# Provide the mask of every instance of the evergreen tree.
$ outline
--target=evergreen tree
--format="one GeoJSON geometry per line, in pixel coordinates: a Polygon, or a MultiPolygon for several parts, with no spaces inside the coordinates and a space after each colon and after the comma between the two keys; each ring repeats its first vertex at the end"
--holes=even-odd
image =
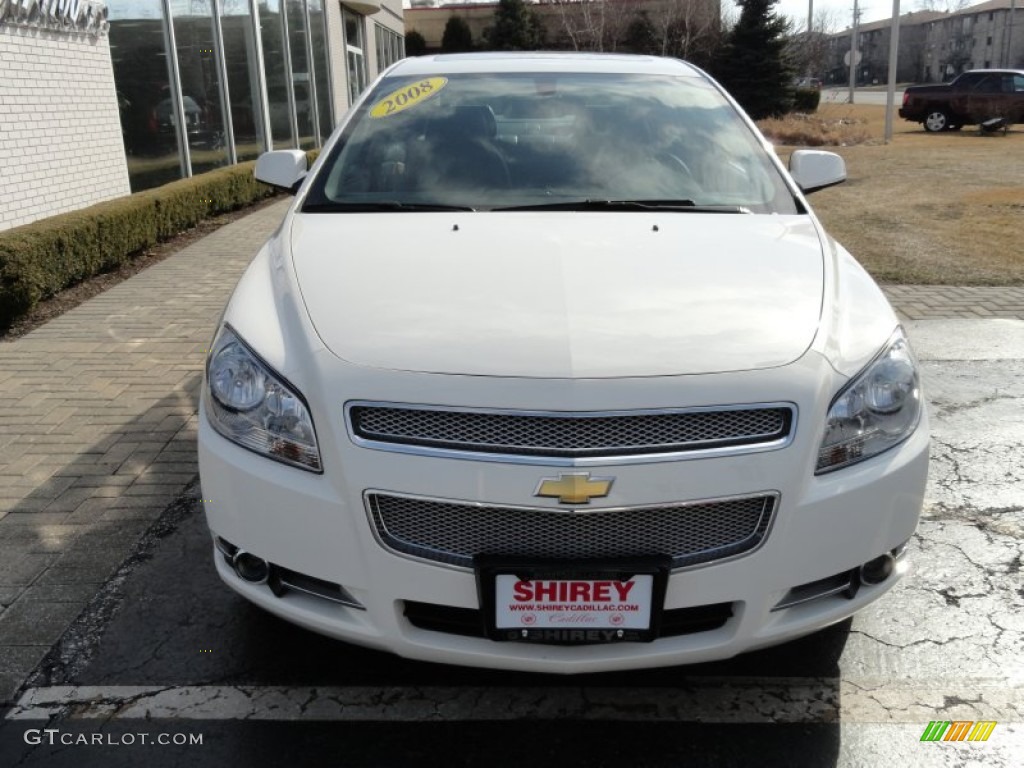
{"type": "Polygon", "coordinates": [[[485,33],[489,50],[536,50],[543,44],[543,30],[535,16],[522,0],[499,0],[494,19],[494,25],[485,33]]]}
{"type": "Polygon", "coordinates": [[[405,35],[405,51],[407,56],[420,56],[426,54],[426,43],[424,37],[418,31],[412,30],[405,35]]]}
{"type": "Polygon", "coordinates": [[[472,33],[466,21],[461,17],[452,15],[447,22],[443,34],[441,45],[441,51],[448,53],[468,52],[473,49],[472,33]]]}
{"type": "Polygon", "coordinates": [[[784,114],[791,108],[791,95],[790,82],[793,74],[785,56],[788,22],[774,11],[775,0],[736,0],[741,8],[740,18],[726,38],[726,43],[720,50],[720,57],[713,71],[717,78],[754,120],[784,114]]]}
{"type": "Polygon", "coordinates": [[[661,55],[661,49],[654,26],[646,10],[640,10],[631,20],[627,28],[623,42],[625,50],[638,54],[661,55]]]}

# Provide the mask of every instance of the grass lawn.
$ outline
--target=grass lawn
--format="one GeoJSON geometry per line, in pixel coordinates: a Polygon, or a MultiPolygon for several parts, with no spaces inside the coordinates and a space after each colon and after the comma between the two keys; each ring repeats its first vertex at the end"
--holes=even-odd
{"type": "Polygon", "coordinates": [[[880,282],[918,284],[1001,285],[1024,284],[1024,126],[1015,126],[1007,134],[983,135],[972,125],[958,132],[928,134],[918,125],[895,118],[893,143],[884,144],[884,106],[823,104],[811,120],[797,118],[761,122],[762,129],[772,136],[784,158],[795,148],[817,145],[843,155],[847,164],[848,182],[816,193],[809,200],[827,228],[880,282]]]}

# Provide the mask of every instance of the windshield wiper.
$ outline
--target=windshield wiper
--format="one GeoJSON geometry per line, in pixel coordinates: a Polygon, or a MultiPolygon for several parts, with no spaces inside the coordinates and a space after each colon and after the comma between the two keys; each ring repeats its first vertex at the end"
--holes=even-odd
{"type": "Polygon", "coordinates": [[[493,208],[492,211],[528,211],[557,210],[574,211],[599,210],[626,211],[631,210],[708,213],[751,213],[749,209],[743,206],[725,205],[698,205],[695,201],[688,199],[644,200],[617,200],[587,199],[586,200],[568,201],[493,208]]]}
{"type": "Polygon", "coordinates": [[[474,211],[473,207],[425,203],[415,203],[387,200],[383,201],[343,202],[309,203],[303,206],[302,212],[314,213],[347,212],[354,213],[403,211],[416,212],[474,211]]]}

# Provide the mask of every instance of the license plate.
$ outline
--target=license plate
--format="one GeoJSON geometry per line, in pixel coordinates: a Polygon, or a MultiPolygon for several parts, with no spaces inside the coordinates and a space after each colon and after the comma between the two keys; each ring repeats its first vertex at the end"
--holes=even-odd
{"type": "Polygon", "coordinates": [[[553,644],[581,644],[652,640],[657,634],[668,568],[659,561],[644,560],[618,564],[600,563],[518,565],[506,563],[479,563],[478,568],[482,601],[487,619],[489,635],[496,640],[534,642],[553,644]]]}

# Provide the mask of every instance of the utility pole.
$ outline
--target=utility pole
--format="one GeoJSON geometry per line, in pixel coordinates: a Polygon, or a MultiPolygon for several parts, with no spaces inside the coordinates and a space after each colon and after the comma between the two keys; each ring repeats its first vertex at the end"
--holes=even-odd
{"type": "Polygon", "coordinates": [[[1004,66],[1008,67],[1012,66],[1012,50],[1013,30],[1017,4],[1017,0],[1011,0],[1009,15],[1007,35],[1006,60],[1004,66]]]}
{"type": "MultiPolygon", "coordinates": [[[[810,53],[813,49],[814,45],[813,38],[813,10],[814,0],[808,0],[808,15],[806,33],[806,50],[810,53]]],[[[808,76],[815,74],[812,70],[811,65],[811,57],[808,56],[804,74],[808,76]]]]}
{"type": "Polygon", "coordinates": [[[893,0],[893,13],[890,32],[889,68],[888,75],[884,139],[886,143],[891,142],[893,131],[893,114],[895,106],[895,88],[897,76],[900,15],[900,0],[893,0]]]}
{"type": "Polygon", "coordinates": [[[856,82],[856,73],[859,62],[858,61],[857,41],[860,11],[859,9],[858,0],[854,0],[853,17],[853,25],[851,31],[851,40],[849,56],[849,77],[848,104],[854,104],[854,93],[856,82]]]}

